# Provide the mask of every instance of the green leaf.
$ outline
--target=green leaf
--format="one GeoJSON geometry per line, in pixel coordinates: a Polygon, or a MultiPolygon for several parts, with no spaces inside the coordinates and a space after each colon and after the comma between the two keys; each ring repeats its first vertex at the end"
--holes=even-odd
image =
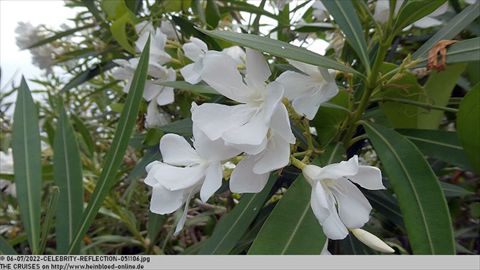
{"type": "Polygon", "coordinates": [[[82,72],[77,75],[64,86],[61,90],[62,91],[66,91],[76,87],[103,73],[106,71],[111,69],[117,65],[111,61],[108,62],[102,63],[101,63],[95,66],[95,67],[82,72]]]}
{"type": "MultiPolygon", "coordinates": [[[[322,231],[322,228],[311,209],[310,200],[311,187],[301,174],[290,187],[277,204],[261,229],[248,252],[248,254],[280,255],[291,254],[311,255],[320,254],[325,243],[326,238],[322,231]]],[[[325,165],[334,162],[339,161],[345,150],[338,144],[327,149],[327,152],[323,156],[329,158],[321,165],[325,165]]]]}
{"type": "Polygon", "coordinates": [[[129,11],[124,13],[121,17],[117,19],[111,24],[110,29],[112,35],[122,48],[132,54],[135,54],[135,50],[131,43],[129,39],[129,35],[127,33],[127,25],[135,26],[136,17],[129,11]]]}
{"type": "Polygon", "coordinates": [[[403,135],[416,145],[423,154],[427,156],[457,165],[465,169],[469,169],[470,165],[465,154],[463,147],[461,146],[456,132],[452,132],[437,130],[404,129],[396,130],[403,135]]]}
{"type": "Polygon", "coordinates": [[[88,205],[81,218],[82,222],[76,231],[75,236],[69,248],[69,254],[73,253],[94,219],[110,189],[116,183],[116,174],[121,164],[136,122],[147,76],[147,72],[149,59],[150,38],[149,38],[142,53],[136,70],[126,99],[124,108],[121,114],[114,136],[111,147],[106,155],[102,171],[88,205]]]}
{"type": "Polygon", "coordinates": [[[17,255],[17,252],[13,248],[8,241],[1,236],[0,237],[0,254],[7,255],[17,255]]]}
{"type": "Polygon", "coordinates": [[[164,86],[172,87],[176,89],[180,89],[187,90],[197,93],[204,94],[218,94],[218,92],[211,87],[205,84],[199,84],[193,85],[184,81],[167,81],[163,82],[158,82],[154,84],[156,84],[164,86]]]}
{"type": "Polygon", "coordinates": [[[364,76],[355,70],[327,57],[325,57],[310,51],[304,48],[295,46],[285,42],[255,35],[249,34],[244,34],[227,31],[211,30],[213,31],[201,30],[201,31],[210,36],[228,41],[263,52],[269,53],[273,55],[306,63],[327,68],[353,73],[360,76],[364,76]]]}
{"type": "Polygon", "coordinates": [[[390,221],[394,223],[398,226],[404,228],[403,218],[400,210],[398,206],[398,203],[394,196],[393,196],[384,190],[362,190],[374,209],[384,216],[390,221]]]}
{"type": "Polygon", "coordinates": [[[244,194],[238,205],[236,205],[232,211],[224,216],[216,226],[213,233],[199,252],[199,254],[206,255],[228,255],[247,230],[261,209],[263,207],[278,176],[272,173],[265,187],[261,192],[253,194],[244,194]]]}
{"type": "Polygon", "coordinates": [[[461,12],[449,21],[426,42],[412,55],[414,59],[422,58],[426,58],[429,51],[433,46],[441,40],[446,40],[454,38],[458,34],[466,27],[472,23],[480,14],[478,11],[480,6],[480,2],[478,1],[473,4],[468,6],[461,12]]]}
{"type": "Polygon", "coordinates": [[[150,211],[149,210],[147,225],[147,236],[150,241],[151,241],[152,245],[154,244],[156,239],[160,232],[166,220],[167,215],[162,215],[156,214],[150,211]]]}
{"type": "Polygon", "coordinates": [[[206,21],[210,29],[215,29],[218,25],[218,23],[220,19],[220,15],[217,3],[213,0],[207,0],[206,11],[206,21]]]}
{"type": "Polygon", "coordinates": [[[408,0],[410,1],[405,1],[398,12],[398,14],[394,23],[394,29],[397,33],[407,26],[426,16],[434,11],[446,2],[446,0],[440,0],[432,1],[427,4],[426,5],[424,0],[408,0]]]}
{"type": "Polygon", "coordinates": [[[335,106],[342,108],[350,108],[350,97],[347,91],[342,90],[333,98],[329,102],[330,105],[324,104],[320,107],[315,117],[311,123],[311,125],[315,127],[318,135],[317,136],[319,143],[323,146],[328,145],[334,138],[340,130],[341,125],[349,115],[348,109],[344,110],[335,108],[335,106]]]}
{"type": "Polygon", "coordinates": [[[37,109],[32,98],[30,90],[23,76],[21,82],[18,92],[13,119],[12,136],[12,143],[14,166],[14,171],[18,202],[20,210],[21,219],[28,237],[29,244],[33,254],[38,254],[40,245],[40,224],[41,202],[41,190],[42,186],[41,171],[41,154],[39,124],[38,118],[37,109]]]}
{"type": "Polygon", "coordinates": [[[480,83],[473,87],[463,99],[460,105],[459,112],[457,116],[457,130],[460,141],[464,148],[471,165],[476,172],[480,173],[480,131],[479,127],[480,119],[480,108],[479,104],[480,100],[480,83]]]}
{"type": "MultiPolygon", "coordinates": [[[[480,61],[480,37],[476,37],[478,38],[473,38],[457,42],[453,44],[447,48],[446,60],[447,64],[459,63],[476,61],[480,61]]],[[[419,57],[417,67],[422,67],[427,65],[428,59],[425,57],[419,57]]]]}
{"type": "Polygon", "coordinates": [[[475,193],[468,190],[460,186],[444,182],[440,182],[441,187],[446,197],[462,197],[470,195],[474,195],[475,193]]]}
{"type": "Polygon", "coordinates": [[[91,135],[87,127],[83,122],[77,115],[73,114],[72,113],[71,117],[74,122],[74,127],[80,134],[86,149],[87,155],[92,158],[95,150],[95,144],[91,135]]]}
{"type": "Polygon", "coordinates": [[[49,234],[51,230],[53,223],[58,203],[59,189],[57,186],[52,186],[49,188],[48,197],[48,203],[46,208],[47,210],[43,221],[41,233],[40,250],[40,254],[44,254],[45,249],[47,244],[49,234]]]}
{"type": "Polygon", "coordinates": [[[173,133],[178,134],[185,137],[191,137],[192,135],[192,127],[193,123],[191,119],[192,118],[184,118],[186,119],[179,120],[160,127],[158,128],[161,130],[166,133],[173,133]]]}
{"type": "Polygon", "coordinates": [[[455,247],[450,216],[445,197],[441,189],[437,178],[423,156],[415,145],[400,134],[391,129],[378,125],[364,122],[363,125],[374,148],[382,163],[384,172],[388,175],[390,183],[397,197],[404,219],[405,225],[413,252],[415,254],[455,254],[455,247]]]}
{"type": "Polygon", "coordinates": [[[342,31],[344,32],[346,39],[355,51],[368,71],[370,68],[370,63],[368,55],[367,45],[364,36],[362,25],[359,19],[354,5],[352,1],[343,1],[330,0],[326,1],[321,1],[325,6],[333,17],[335,21],[339,26],[342,31]]]}
{"type": "Polygon", "coordinates": [[[88,24],[86,25],[66,30],[67,31],[60,32],[54,35],[34,43],[26,48],[24,49],[30,49],[44,45],[50,43],[59,39],[73,34],[79,31],[87,29],[95,26],[95,24],[88,24]]]}
{"type": "MultiPolygon", "coordinates": [[[[456,64],[447,66],[445,70],[437,72],[432,72],[429,77],[428,80],[424,86],[424,93],[426,94],[426,98],[425,102],[438,106],[446,106],[450,98],[452,92],[460,76],[466,67],[466,64],[456,64]]],[[[417,119],[417,126],[422,129],[437,129],[444,115],[444,112],[439,110],[431,110],[419,109],[419,113],[417,119]]]]}
{"type": "MultiPolygon", "coordinates": [[[[54,142],[53,165],[55,182],[59,189],[60,193],[58,198],[59,202],[56,213],[56,232],[57,254],[66,254],[74,236],[75,230],[81,222],[81,215],[83,211],[83,186],[82,165],[77,142],[73,128],[62,105],[60,110],[54,142]]],[[[79,245],[73,248],[75,253],[79,252],[79,245]]]]}
{"type": "MultiPolygon", "coordinates": [[[[414,102],[417,102],[423,99],[425,95],[422,88],[417,81],[417,78],[411,73],[405,73],[403,76],[395,80],[390,84],[385,86],[379,94],[380,97],[384,99],[401,99],[410,100],[414,102]]],[[[396,128],[418,128],[417,118],[419,109],[418,106],[392,101],[385,101],[380,103],[380,107],[387,118],[390,125],[396,128]]],[[[384,63],[381,68],[380,72],[384,74],[394,69],[396,66],[389,63],[384,63]]]]}

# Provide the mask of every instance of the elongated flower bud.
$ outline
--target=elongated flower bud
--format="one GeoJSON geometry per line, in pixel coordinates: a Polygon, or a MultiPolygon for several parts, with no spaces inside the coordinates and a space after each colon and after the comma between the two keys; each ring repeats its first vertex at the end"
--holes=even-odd
{"type": "Polygon", "coordinates": [[[380,239],[376,236],[369,232],[361,229],[352,229],[351,231],[356,238],[366,245],[375,250],[380,252],[387,253],[393,253],[396,251],[393,249],[380,239]]]}

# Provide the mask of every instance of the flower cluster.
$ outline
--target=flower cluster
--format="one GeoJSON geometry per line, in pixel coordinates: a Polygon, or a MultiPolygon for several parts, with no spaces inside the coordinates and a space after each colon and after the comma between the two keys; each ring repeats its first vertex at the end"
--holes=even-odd
{"type": "MultiPolygon", "coordinates": [[[[199,192],[201,201],[206,202],[222,185],[224,163],[235,164],[228,183],[231,191],[237,193],[256,193],[263,190],[271,173],[288,165],[291,159],[291,145],[297,142],[290,124],[289,111],[298,119],[304,117],[310,120],[314,118],[320,106],[335,96],[339,91],[332,71],[292,60],[288,62],[296,69],[284,72],[274,80],[268,63],[260,51],[233,47],[220,51],[208,50],[208,46],[202,40],[192,37],[183,47],[184,55],[192,61],[179,70],[184,80],[191,84],[206,83],[221,95],[229,99],[233,105],[215,103],[191,104],[193,136],[190,141],[176,134],[165,134],[159,143],[163,161],[155,161],[147,165],[147,176],[143,182],[153,188],[150,211],[160,214],[168,214],[183,208],[183,212],[177,224],[176,234],[182,229],[186,220],[190,201],[199,192]]],[[[368,189],[383,189],[381,174],[378,168],[358,165],[358,159],[355,155],[350,160],[321,167],[302,164],[303,173],[312,187],[311,206],[328,239],[344,239],[350,230],[357,232],[368,221],[372,207],[354,183],[368,189]]],[[[145,24],[143,32],[152,35],[151,63],[149,69],[150,80],[146,86],[144,98],[151,103],[163,105],[173,101],[173,90],[167,88],[159,89],[155,82],[159,80],[175,80],[174,71],[171,77],[167,75],[170,69],[163,66],[170,59],[163,49],[165,44],[165,34],[145,24]]],[[[139,60],[134,58],[116,62],[123,67],[117,71],[116,77],[129,80],[139,60]]],[[[136,44],[139,49],[148,39],[141,34],[136,44]]],[[[324,254],[329,254],[325,248],[324,254]]]]}

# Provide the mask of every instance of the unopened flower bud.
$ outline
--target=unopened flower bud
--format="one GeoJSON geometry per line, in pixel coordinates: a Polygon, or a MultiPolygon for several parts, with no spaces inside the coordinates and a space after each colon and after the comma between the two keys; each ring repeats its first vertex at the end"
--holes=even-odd
{"type": "Polygon", "coordinates": [[[393,253],[396,251],[393,249],[380,239],[376,236],[369,232],[361,229],[352,229],[351,231],[356,238],[369,247],[377,251],[385,253],[393,253]]]}

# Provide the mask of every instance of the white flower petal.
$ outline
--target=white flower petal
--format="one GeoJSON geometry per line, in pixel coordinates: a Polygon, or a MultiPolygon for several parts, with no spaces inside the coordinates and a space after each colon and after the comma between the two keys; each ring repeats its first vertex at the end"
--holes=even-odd
{"type": "Polygon", "coordinates": [[[156,103],[161,106],[173,103],[174,101],[174,92],[173,88],[169,87],[163,87],[160,91],[156,97],[156,103]]]}
{"type": "Polygon", "coordinates": [[[369,166],[359,166],[359,170],[358,170],[357,174],[356,174],[352,176],[348,176],[348,179],[355,183],[359,184],[362,187],[367,189],[374,190],[385,189],[385,187],[382,182],[382,178],[381,171],[377,167],[369,166]]]}
{"type": "Polygon", "coordinates": [[[254,94],[253,90],[248,87],[244,84],[243,79],[238,70],[236,62],[229,56],[221,53],[208,52],[203,59],[203,69],[202,76],[203,80],[213,88],[226,97],[239,102],[246,103],[250,101],[249,97],[254,94]]]}
{"type": "Polygon", "coordinates": [[[312,187],[310,204],[313,212],[320,224],[323,224],[327,218],[331,215],[328,200],[327,198],[330,196],[327,192],[323,187],[320,182],[315,182],[312,187]]]}
{"type": "Polygon", "coordinates": [[[185,139],[185,138],[176,134],[166,134],[161,138],[160,143],[160,150],[162,154],[163,161],[171,165],[182,166],[186,166],[199,162],[200,158],[196,152],[191,146],[185,139]]]}
{"type": "Polygon", "coordinates": [[[239,162],[233,171],[230,180],[230,191],[237,193],[257,193],[261,191],[265,186],[268,181],[269,173],[261,174],[257,174],[253,173],[253,167],[256,162],[255,156],[246,156],[243,160],[239,162]]]}
{"type": "Polygon", "coordinates": [[[271,130],[274,130],[274,132],[283,138],[286,142],[290,144],[294,144],[296,140],[296,139],[291,129],[290,122],[288,115],[288,112],[284,104],[280,103],[279,103],[273,114],[271,119],[270,126],[271,130]]]}
{"type": "Polygon", "coordinates": [[[189,206],[190,201],[194,194],[196,189],[192,189],[188,194],[186,200],[183,212],[176,226],[175,233],[174,231],[174,236],[178,235],[181,231],[183,228],[186,221],[187,216],[188,212],[189,206]]]}
{"type": "Polygon", "coordinates": [[[189,64],[180,69],[180,73],[181,73],[185,81],[191,84],[195,84],[199,83],[202,79],[201,77],[202,75],[203,67],[201,61],[198,62],[189,64]]]}
{"type": "Polygon", "coordinates": [[[310,93],[316,84],[311,77],[297,72],[291,71],[285,71],[275,80],[282,84],[285,90],[284,94],[290,101],[300,96],[305,95],[305,93],[310,93]]]}
{"type": "Polygon", "coordinates": [[[328,199],[330,216],[322,223],[321,223],[323,230],[324,233],[327,238],[334,240],[338,240],[343,239],[348,235],[348,231],[344,224],[340,219],[340,218],[336,210],[334,199],[330,198],[328,199]]]}
{"type": "Polygon", "coordinates": [[[288,60],[289,63],[296,68],[307,75],[314,77],[319,73],[319,71],[318,67],[314,66],[315,65],[308,64],[294,60],[288,60]]]}
{"type": "Polygon", "coordinates": [[[171,190],[178,190],[190,188],[201,182],[205,176],[205,171],[206,167],[204,165],[200,165],[189,167],[177,167],[162,163],[157,170],[157,174],[154,175],[158,183],[165,187],[166,189],[171,190]]]}
{"type": "Polygon", "coordinates": [[[159,93],[161,89],[161,86],[158,85],[149,80],[148,79],[145,83],[144,91],[143,93],[143,97],[146,101],[150,101],[156,97],[159,93]]]}
{"type": "Polygon", "coordinates": [[[200,130],[196,124],[194,124],[192,130],[193,128],[193,137],[195,138],[193,143],[195,148],[197,152],[202,158],[206,160],[217,161],[221,161],[229,159],[241,153],[241,151],[231,146],[227,146],[222,139],[211,140],[200,130]]]}
{"type": "Polygon", "coordinates": [[[144,179],[144,183],[152,187],[157,185],[159,184],[155,176],[157,173],[158,168],[160,168],[162,163],[163,162],[158,161],[154,161],[150,163],[145,167],[147,174],[146,178],[144,179]]]}
{"type": "Polygon", "coordinates": [[[339,215],[342,222],[349,228],[361,228],[369,220],[370,216],[370,212],[372,208],[370,204],[363,194],[354,184],[349,181],[345,179],[337,179],[335,182],[335,187],[332,191],[337,201],[339,215]]]}
{"type": "Polygon", "coordinates": [[[384,22],[385,24],[387,20],[389,15],[389,9],[390,4],[389,1],[377,1],[375,6],[375,10],[373,16],[375,20],[376,21],[383,24],[384,22]]]}
{"type": "Polygon", "coordinates": [[[220,104],[210,103],[205,103],[199,106],[192,106],[192,121],[212,140],[218,140],[226,132],[230,130],[235,130],[240,126],[244,125],[252,116],[255,112],[255,108],[243,104],[232,106],[228,106],[220,104]]]}
{"type": "Polygon", "coordinates": [[[256,163],[253,168],[253,172],[256,174],[260,174],[267,173],[284,167],[289,164],[290,154],[290,144],[284,140],[281,136],[273,132],[271,137],[268,141],[268,143],[265,149],[262,153],[260,158],[256,163]]]}
{"type": "Polygon", "coordinates": [[[266,96],[264,103],[262,107],[262,112],[264,120],[265,123],[269,124],[271,120],[272,116],[274,112],[277,107],[281,102],[284,92],[283,86],[279,83],[274,81],[268,84],[265,89],[267,91],[266,96]]]}
{"type": "Polygon", "coordinates": [[[321,172],[319,176],[318,175],[319,179],[336,179],[341,178],[345,176],[351,176],[357,174],[358,170],[358,157],[355,155],[347,161],[342,161],[339,163],[331,164],[324,167],[323,167],[321,172]]]}
{"type": "Polygon", "coordinates": [[[222,53],[224,53],[231,57],[233,59],[234,59],[237,64],[241,64],[245,63],[246,59],[246,55],[245,51],[238,46],[231,46],[233,47],[229,47],[222,50],[222,53]]]}
{"type": "Polygon", "coordinates": [[[253,49],[247,48],[246,51],[246,80],[249,84],[253,84],[249,87],[259,88],[264,86],[266,81],[270,76],[271,72],[267,62],[261,53],[253,49]]]}
{"type": "Polygon", "coordinates": [[[207,168],[206,172],[206,176],[200,191],[200,197],[203,202],[207,202],[210,197],[221,187],[222,183],[223,174],[222,169],[220,162],[219,162],[212,164],[207,168]]]}
{"type": "Polygon", "coordinates": [[[236,127],[235,129],[231,129],[225,132],[222,137],[225,141],[229,144],[235,145],[235,147],[241,150],[241,145],[256,146],[261,145],[267,135],[268,129],[268,125],[264,121],[262,115],[256,114],[247,121],[244,125],[236,127]]]}
{"type": "Polygon", "coordinates": [[[170,122],[169,115],[159,109],[156,102],[150,102],[147,107],[147,112],[145,116],[145,127],[147,128],[151,128],[160,127],[169,123],[170,122]]]}
{"type": "Polygon", "coordinates": [[[191,39],[190,37],[190,42],[183,45],[183,49],[186,57],[190,59],[195,62],[199,60],[202,56],[203,57],[208,50],[207,44],[206,44],[201,40],[197,38],[193,37],[191,39]]]}
{"type": "Polygon", "coordinates": [[[153,187],[151,200],[150,205],[150,211],[157,214],[167,214],[171,213],[175,211],[181,207],[184,201],[184,190],[172,191],[165,189],[162,185],[158,185],[153,187]]]}

